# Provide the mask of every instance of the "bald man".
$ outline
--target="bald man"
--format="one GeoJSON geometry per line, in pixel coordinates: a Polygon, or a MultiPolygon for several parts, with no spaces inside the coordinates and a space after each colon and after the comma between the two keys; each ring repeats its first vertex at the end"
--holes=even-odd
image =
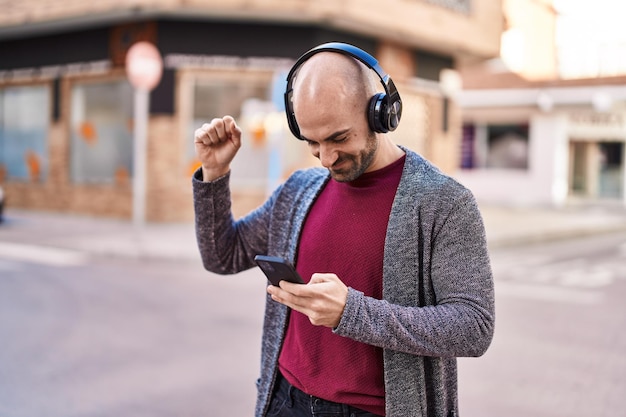
{"type": "Polygon", "coordinates": [[[197,240],[205,269],[222,274],[231,274],[253,267],[255,254],[266,254],[292,261],[306,285],[281,281],[279,286],[268,285],[256,416],[454,416],[458,415],[456,357],[482,355],[491,343],[494,326],[493,282],[481,215],[471,192],[409,149],[395,145],[389,135],[371,125],[371,97],[378,93],[374,72],[349,53],[333,50],[317,52],[295,64],[291,101],[299,136],[323,167],[297,171],[279,187],[262,206],[235,222],[231,213],[229,185],[230,164],[241,145],[241,130],[231,116],[215,119],[195,131],[195,147],[202,166],[192,177],[197,240]]]}

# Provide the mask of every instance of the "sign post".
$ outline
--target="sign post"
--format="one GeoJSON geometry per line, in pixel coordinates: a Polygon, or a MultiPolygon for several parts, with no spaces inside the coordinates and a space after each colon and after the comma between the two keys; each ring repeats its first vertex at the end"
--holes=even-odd
{"type": "Polygon", "coordinates": [[[144,226],[146,214],[146,184],[147,138],[149,107],[149,92],[157,86],[161,79],[163,68],[162,58],[156,47],[148,42],[138,42],[131,46],[126,56],[126,71],[130,82],[134,88],[134,128],[133,135],[134,139],[133,154],[133,224],[139,228],[144,226]]]}

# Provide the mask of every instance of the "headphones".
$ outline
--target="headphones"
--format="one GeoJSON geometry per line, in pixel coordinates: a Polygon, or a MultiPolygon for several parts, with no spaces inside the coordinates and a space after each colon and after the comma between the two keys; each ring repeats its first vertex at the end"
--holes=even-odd
{"type": "Polygon", "coordinates": [[[395,130],[399,123],[402,111],[402,102],[399,94],[392,80],[379,64],[375,58],[364,51],[350,44],[335,42],[323,44],[309,50],[298,59],[288,74],[286,90],[284,97],[286,114],[289,127],[293,135],[298,139],[303,140],[300,134],[300,130],[295,117],[292,100],[293,92],[293,78],[301,64],[315,54],[326,51],[334,52],[355,58],[360,61],[377,74],[384,88],[385,93],[377,93],[369,100],[367,116],[370,128],[375,132],[382,133],[395,130]]]}

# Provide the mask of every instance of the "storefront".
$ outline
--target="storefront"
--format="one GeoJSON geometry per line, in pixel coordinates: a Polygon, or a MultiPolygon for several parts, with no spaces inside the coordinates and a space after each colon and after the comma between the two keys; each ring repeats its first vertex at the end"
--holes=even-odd
{"type": "Polygon", "coordinates": [[[574,198],[604,200],[624,200],[626,206],[625,188],[626,180],[626,111],[617,113],[585,113],[573,114],[570,118],[570,124],[569,135],[570,139],[569,152],[569,160],[570,195],[574,198]]]}
{"type": "Polygon", "coordinates": [[[164,66],[162,79],[150,96],[147,147],[146,220],[151,221],[187,221],[192,215],[190,175],[198,165],[194,155],[193,131],[203,123],[226,113],[236,117],[244,128],[244,145],[233,166],[233,190],[236,214],[243,213],[259,204],[273,187],[295,169],[315,164],[304,145],[290,136],[281,106],[286,73],[298,56],[316,44],[340,39],[381,57],[381,64],[392,74],[404,101],[403,123],[394,134],[397,141],[423,153],[445,169],[451,170],[456,165],[458,144],[453,138],[460,125],[453,105],[444,116],[442,94],[438,90],[436,78],[443,69],[453,67],[453,58],[384,43],[375,38],[315,26],[252,22],[175,20],[171,19],[104,25],[85,30],[82,26],[51,34],[4,39],[0,44],[0,182],[4,187],[9,207],[127,218],[132,217],[133,159],[133,91],[124,69],[126,51],[137,41],[147,41],[156,45],[162,55],[164,66]]]}
{"type": "Polygon", "coordinates": [[[626,205],[626,88],[620,85],[618,80],[602,85],[599,80],[592,85],[536,87],[521,89],[471,90],[464,92],[460,100],[464,121],[461,170],[455,176],[474,190],[478,198],[486,202],[502,204],[557,206],[579,203],[591,204],[602,203],[626,205]]]}

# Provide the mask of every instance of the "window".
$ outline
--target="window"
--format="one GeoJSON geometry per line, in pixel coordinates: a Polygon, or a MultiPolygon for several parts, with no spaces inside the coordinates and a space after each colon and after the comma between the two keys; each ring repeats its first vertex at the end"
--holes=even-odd
{"type": "Polygon", "coordinates": [[[133,145],[132,127],[133,97],[132,88],[126,80],[100,83],[80,84],[75,85],[72,90],[71,138],[71,178],[74,183],[126,183],[132,175],[133,145]]]}
{"type": "Polygon", "coordinates": [[[242,74],[236,78],[216,76],[209,78],[196,79],[193,91],[193,117],[188,127],[187,156],[188,174],[191,175],[199,165],[196,157],[193,136],[196,129],[215,118],[227,115],[233,116],[243,131],[242,146],[232,164],[232,172],[231,181],[236,185],[265,187],[268,173],[269,148],[267,145],[269,134],[265,129],[267,117],[277,110],[271,101],[272,73],[247,76],[242,74]]]}
{"type": "Polygon", "coordinates": [[[476,124],[464,124],[461,145],[461,168],[466,169],[501,169],[528,170],[528,154],[529,140],[527,124],[503,124],[499,125],[493,124],[486,125],[476,124]]]}
{"type": "Polygon", "coordinates": [[[609,198],[621,198],[623,194],[623,167],[624,163],[623,158],[624,152],[623,150],[624,144],[617,142],[600,142],[598,145],[599,149],[600,163],[599,184],[598,191],[600,197],[609,198]]]}
{"type": "Polygon", "coordinates": [[[47,138],[49,123],[49,89],[45,86],[17,86],[0,89],[0,179],[30,181],[43,181],[47,178],[48,166],[48,159],[47,138]]]}

